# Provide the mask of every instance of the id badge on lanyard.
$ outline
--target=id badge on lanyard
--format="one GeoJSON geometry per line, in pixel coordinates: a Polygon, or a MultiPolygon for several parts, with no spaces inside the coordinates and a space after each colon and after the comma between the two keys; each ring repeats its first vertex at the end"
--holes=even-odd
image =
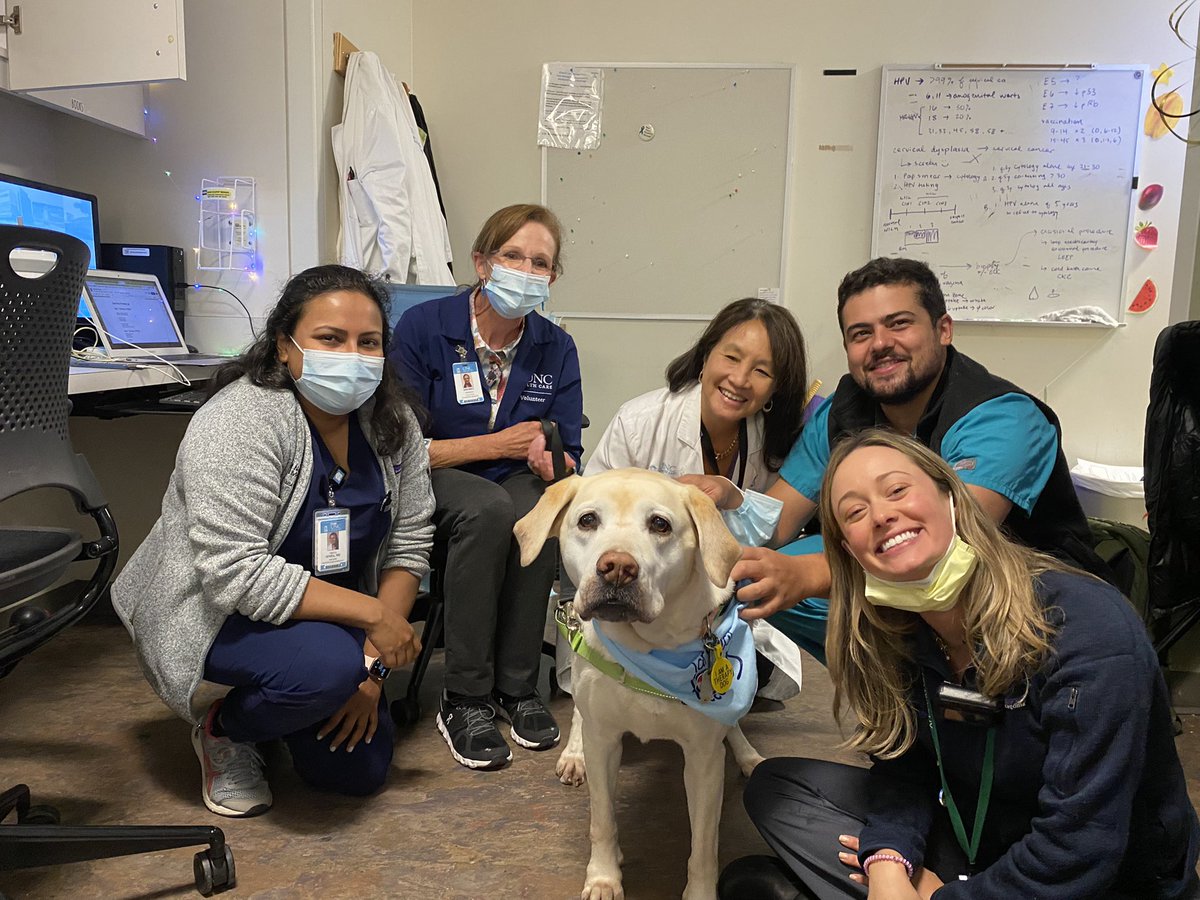
{"type": "Polygon", "coordinates": [[[485,401],[478,363],[465,361],[452,364],[452,371],[457,403],[461,405],[479,403],[485,401]]]}
{"type": "Polygon", "coordinates": [[[349,571],[350,536],[350,509],[335,506],[334,490],[344,484],[346,473],[339,465],[330,476],[327,497],[328,506],[314,511],[312,528],[313,540],[313,572],[318,576],[349,571]]]}

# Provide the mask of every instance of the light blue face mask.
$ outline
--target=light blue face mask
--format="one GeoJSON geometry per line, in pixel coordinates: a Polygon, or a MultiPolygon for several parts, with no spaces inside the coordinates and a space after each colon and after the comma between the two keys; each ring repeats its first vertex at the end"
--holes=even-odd
{"type": "Polygon", "coordinates": [[[727,692],[709,695],[704,689],[704,681],[709,675],[709,657],[702,639],[696,639],[672,649],[656,649],[646,652],[632,650],[617,643],[605,634],[602,624],[597,624],[595,631],[603,647],[626,671],[662,692],[672,695],[687,705],[727,725],[733,725],[749,710],[757,690],[757,671],[754,641],[749,624],[737,615],[741,605],[731,601],[720,619],[712,625],[711,632],[722,645],[722,654],[732,666],[732,681],[727,692]]]}
{"type": "Polygon", "coordinates": [[[752,490],[744,490],[743,501],[738,508],[720,511],[722,518],[736,540],[744,546],[763,546],[773,537],[783,506],[783,501],[752,490]]]}
{"type": "Polygon", "coordinates": [[[300,348],[294,339],[289,338],[303,356],[302,375],[294,381],[301,395],[315,406],[332,415],[345,415],[356,410],[372,396],[382,379],[385,358],[349,352],[325,351],[300,348]]]}
{"type": "Polygon", "coordinates": [[[498,264],[493,264],[489,278],[483,285],[483,291],[495,311],[501,316],[507,319],[520,319],[546,302],[549,296],[550,277],[508,268],[498,264]]]}

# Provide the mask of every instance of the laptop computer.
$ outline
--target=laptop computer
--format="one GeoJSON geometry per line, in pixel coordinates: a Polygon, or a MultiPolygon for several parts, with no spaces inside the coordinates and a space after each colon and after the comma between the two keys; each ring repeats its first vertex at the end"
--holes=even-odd
{"type": "Polygon", "coordinates": [[[148,274],[102,270],[89,270],[84,279],[84,290],[100,340],[100,348],[111,360],[129,363],[155,363],[157,356],[177,365],[214,366],[229,362],[232,357],[191,352],[185,342],[171,307],[156,276],[148,274]]]}

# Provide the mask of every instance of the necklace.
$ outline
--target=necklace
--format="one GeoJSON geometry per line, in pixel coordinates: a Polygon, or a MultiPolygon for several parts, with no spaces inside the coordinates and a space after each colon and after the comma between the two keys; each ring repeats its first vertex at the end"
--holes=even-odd
{"type": "Polygon", "coordinates": [[[739,442],[740,437],[739,433],[735,433],[734,439],[726,449],[719,453],[714,453],[715,460],[719,462],[729,455],[737,446],[739,442]]]}
{"type": "Polygon", "coordinates": [[[945,658],[947,662],[951,662],[951,649],[947,643],[935,629],[933,635],[935,642],[945,658]]]}
{"type": "Polygon", "coordinates": [[[960,649],[967,645],[965,640],[953,649],[936,630],[931,628],[935,642],[942,653],[947,663],[954,669],[956,668],[952,657],[953,650],[960,649]]]}

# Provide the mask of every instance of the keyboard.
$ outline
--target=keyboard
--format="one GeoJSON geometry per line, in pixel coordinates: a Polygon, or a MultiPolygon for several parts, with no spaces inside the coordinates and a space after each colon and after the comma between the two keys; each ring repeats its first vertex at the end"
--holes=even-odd
{"type": "Polygon", "coordinates": [[[162,398],[158,402],[163,405],[179,407],[183,409],[194,410],[199,408],[208,398],[207,390],[190,390],[162,398]]]}

